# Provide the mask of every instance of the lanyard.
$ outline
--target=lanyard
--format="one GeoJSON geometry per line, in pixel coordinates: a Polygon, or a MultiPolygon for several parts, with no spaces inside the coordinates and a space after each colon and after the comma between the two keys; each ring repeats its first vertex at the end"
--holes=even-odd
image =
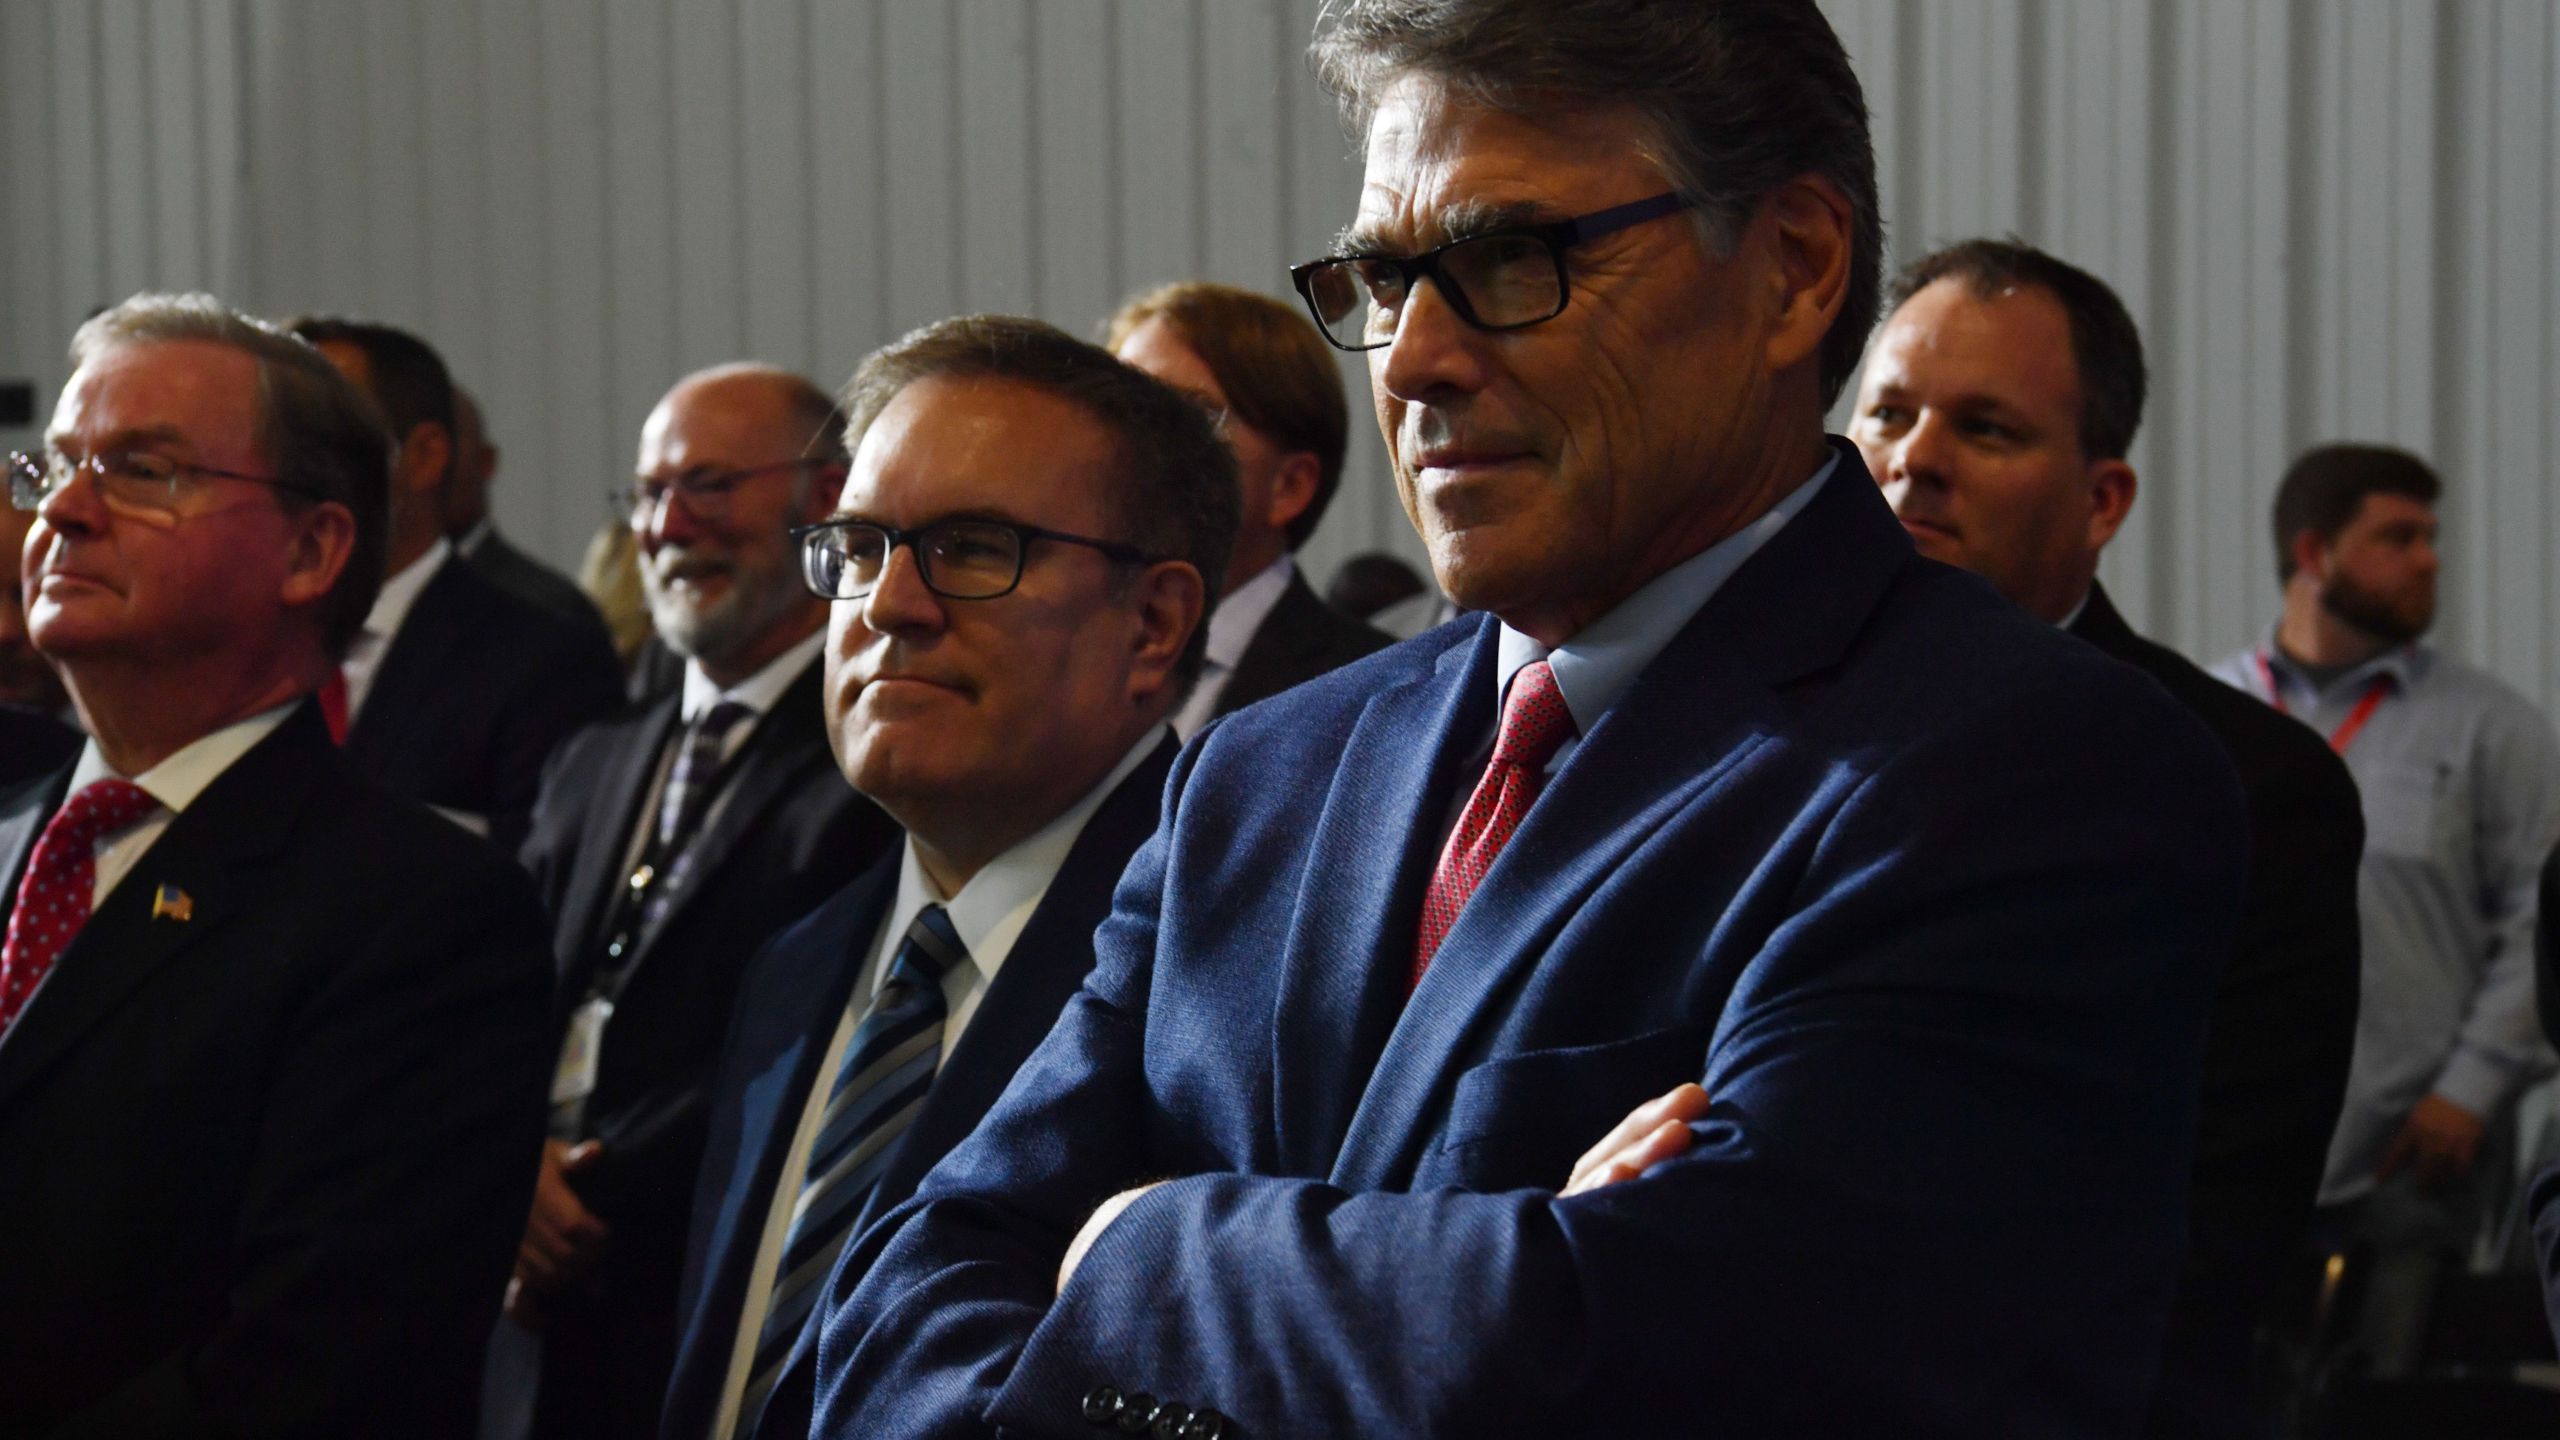
{"type": "MultiPolygon", "coordinates": [[[[2355,707],[2327,739],[2334,752],[2343,755],[2393,687],[2391,677],[2385,673],[2372,678],[2355,707]]],[[[2254,657],[2267,691],[2270,705],[2280,714],[2289,712],[2268,654],[2262,649],[2254,657]]]]}

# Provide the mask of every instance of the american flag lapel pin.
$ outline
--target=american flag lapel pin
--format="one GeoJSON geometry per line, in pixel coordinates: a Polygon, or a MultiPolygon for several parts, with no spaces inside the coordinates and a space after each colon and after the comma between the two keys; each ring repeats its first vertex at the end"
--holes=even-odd
{"type": "Polygon", "coordinates": [[[176,886],[163,884],[156,890],[151,914],[154,921],[165,918],[181,923],[192,921],[193,899],[184,891],[176,886]]]}

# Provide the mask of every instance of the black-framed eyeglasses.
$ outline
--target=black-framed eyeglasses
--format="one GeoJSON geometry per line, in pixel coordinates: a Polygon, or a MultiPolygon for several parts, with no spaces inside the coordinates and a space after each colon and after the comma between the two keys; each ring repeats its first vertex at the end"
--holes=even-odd
{"type": "Polygon", "coordinates": [[[153,451],[119,448],[75,459],[53,450],[40,457],[13,451],[7,455],[10,503],[20,511],[38,511],[51,496],[68,486],[81,471],[89,472],[103,502],[115,510],[157,516],[177,515],[183,478],[191,475],[238,479],[304,495],[317,495],[315,488],[271,475],[253,474],[182,461],[153,451]]]}
{"type": "Polygon", "coordinates": [[[936,595],[961,600],[994,599],[1010,593],[1019,583],[1029,543],[1039,539],[1095,549],[1116,564],[1148,565],[1160,558],[1124,544],[1018,523],[977,517],[954,517],[903,530],[852,519],[836,519],[796,527],[790,532],[801,552],[804,580],[813,593],[827,600],[863,599],[877,587],[895,548],[911,546],[924,584],[936,595]]]}
{"type": "Polygon", "coordinates": [[[680,498],[690,513],[699,520],[713,524],[725,518],[736,490],[748,480],[768,473],[844,465],[841,459],[806,457],[731,470],[690,472],[676,477],[638,476],[629,484],[607,491],[609,512],[623,517],[632,527],[643,526],[671,496],[680,498]]]}
{"type": "Polygon", "coordinates": [[[1327,340],[1339,349],[1358,352],[1380,348],[1392,341],[1402,309],[1415,281],[1430,277],[1451,309],[1470,325],[1487,330],[1509,330],[1536,324],[1560,314],[1571,299],[1565,252],[1576,246],[1695,206],[1694,198],[1670,192],[1556,222],[1509,227],[1455,240],[1413,256],[1331,256],[1291,267],[1291,279],[1327,340]]]}

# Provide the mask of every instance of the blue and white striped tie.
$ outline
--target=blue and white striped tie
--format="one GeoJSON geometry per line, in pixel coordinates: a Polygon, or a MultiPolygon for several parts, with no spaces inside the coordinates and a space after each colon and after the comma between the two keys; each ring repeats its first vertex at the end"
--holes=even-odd
{"type": "Polygon", "coordinates": [[[916,915],[893,960],[887,980],[860,1019],[835,1077],[801,1184],[742,1402],[736,1435],[753,1435],[774,1387],[796,1357],[816,1342],[810,1316],[859,1213],[897,1141],[917,1116],[934,1077],[947,1013],[941,978],[967,954],[942,905],[931,905],[916,915]]]}

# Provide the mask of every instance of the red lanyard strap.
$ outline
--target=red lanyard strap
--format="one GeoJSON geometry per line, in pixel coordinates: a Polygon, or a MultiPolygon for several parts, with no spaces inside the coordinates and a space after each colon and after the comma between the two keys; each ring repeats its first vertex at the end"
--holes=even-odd
{"type": "MultiPolygon", "coordinates": [[[[2343,755],[2394,686],[2388,674],[2376,674],[2368,684],[2360,700],[2327,740],[2334,752],[2343,755]]],[[[2281,688],[2268,655],[2262,650],[2254,656],[2267,691],[2269,702],[2279,713],[2289,713],[2281,688]]]]}

